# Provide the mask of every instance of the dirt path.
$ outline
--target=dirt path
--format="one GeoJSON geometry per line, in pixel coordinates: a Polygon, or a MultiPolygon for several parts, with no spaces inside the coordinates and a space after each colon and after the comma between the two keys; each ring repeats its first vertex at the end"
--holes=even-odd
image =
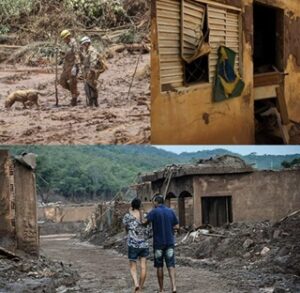
{"type": "Polygon", "coordinates": [[[59,87],[59,95],[60,107],[55,107],[55,91],[54,84],[55,76],[52,68],[45,68],[13,66],[0,66],[0,144],[103,144],[150,143],[150,102],[149,79],[149,54],[142,55],[129,98],[127,94],[138,56],[120,53],[108,61],[109,69],[100,76],[99,89],[99,108],[87,108],[82,81],[79,85],[80,95],[78,107],[70,107],[70,94],[59,87]],[[23,109],[23,105],[16,103],[10,110],[4,109],[4,101],[8,92],[26,88],[39,89],[47,95],[40,97],[40,109],[23,109]]]}
{"type": "MultiPolygon", "coordinates": [[[[42,253],[54,259],[68,263],[72,263],[72,267],[77,270],[81,278],[79,282],[80,291],[70,291],[73,292],[118,292],[127,293],[132,292],[131,283],[126,257],[120,255],[116,252],[111,250],[105,250],[99,247],[86,243],[82,243],[75,239],[69,234],[60,235],[42,236],[41,243],[42,253]]],[[[219,275],[203,269],[196,269],[188,267],[177,266],[178,292],[212,293],[241,292],[233,288],[223,279],[219,275]]],[[[156,292],[157,286],[154,270],[150,261],[148,265],[149,272],[144,293],[151,292],[156,292]]],[[[165,277],[165,292],[170,292],[170,289],[167,274],[165,277]]]]}

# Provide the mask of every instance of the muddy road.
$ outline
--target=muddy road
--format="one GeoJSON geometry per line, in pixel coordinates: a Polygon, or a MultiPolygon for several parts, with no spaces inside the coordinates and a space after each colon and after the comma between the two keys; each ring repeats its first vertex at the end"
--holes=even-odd
{"type": "Polygon", "coordinates": [[[59,86],[59,107],[55,107],[55,89],[54,84],[55,76],[53,67],[29,67],[0,65],[0,144],[109,144],[150,143],[150,107],[149,70],[149,54],[141,55],[136,75],[129,96],[128,91],[137,62],[139,56],[123,52],[108,60],[109,69],[99,77],[99,108],[90,108],[86,106],[86,100],[83,87],[83,82],[79,83],[80,96],[78,106],[70,108],[70,93],[59,86]],[[4,100],[8,93],[20,89],[28,89],[30,88],[41,90],[46,95],[39,98],[40,108],[23,109],[22,105],[16,102],[11,109],[5,109],[4,100]]]}
{"type": "MultiPolygon", "coordinates": [[[[71,292],[125,292],[132,292],[131,281],[128,268],[128,261],[125,257],[112,250],[105,250],[97,246],[80,242],[72,237],[70,234],[60,234],[56,235],[41,236],[41,252],[50,258],[62,261],[66,263],[72,263],[72,268],[78,271],[80,278],[77,288],[73,288],[71,292]]],[[[178,292],[212,293],[239,292],[239,290],[232,287],[223,279],[218,274],[202,269],[178,266],[177,268],[178,292]]],[[[151,261],[148,262],[148,277],[146,281],[144,292],[156,292],[158,288],[154,269],[151,261]]],[[[165,275],[165,292],[171,292],[167,275],[165,275]]]]}

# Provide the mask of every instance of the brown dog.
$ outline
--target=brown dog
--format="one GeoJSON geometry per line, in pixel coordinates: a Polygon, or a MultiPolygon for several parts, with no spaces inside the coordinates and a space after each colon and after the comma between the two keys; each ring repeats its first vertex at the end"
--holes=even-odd
{"type": "Polygon", "coordinates": [[[29,89],[27,90],[18,90],[9,94],[6,98],[5,102],[5,106],[6,108],[10,108],[15,102],[19,102],[23,103],[24,109],[27,109],[26,104],[31,104],[31,105],[35,104],[37,107],[38,108],[39,107],[38,100],[38,96],[39,94],[44,95],[44,94],[36,90],[29,89]]]}

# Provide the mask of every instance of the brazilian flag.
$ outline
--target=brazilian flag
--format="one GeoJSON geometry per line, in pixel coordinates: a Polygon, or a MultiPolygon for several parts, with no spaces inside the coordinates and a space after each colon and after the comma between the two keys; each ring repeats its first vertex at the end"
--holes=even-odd
{"type": "Polygon", "coordinates": [[[232,98],[236,97],[241,96],[245,86],[244,82],[234,68],[236,56],[236,53],[231,49],[224,46],[221,46],[218,51],[218,60],[216,72],[215,83],[213,93],[213,100],[216,102],[223,101],[232,98]]]}

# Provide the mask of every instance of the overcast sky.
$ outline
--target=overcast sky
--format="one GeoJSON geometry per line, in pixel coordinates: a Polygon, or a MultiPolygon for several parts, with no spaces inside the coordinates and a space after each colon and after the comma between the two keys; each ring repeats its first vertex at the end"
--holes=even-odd
{"type": "Polygon", "coordinates": [[[203,150],[211,150],[221,148],[226,149],[233,152],[238,153],[242,155],[246,155],[255,152],[259,155],[269,154],[272,155],[277,155],[296,154],[300,154],[300,146],[235,146],[225,145],[219,146],[213,145],[215,146],[156,146],[156,147],[179,154],[183,152],[195,152],[203,150]]]}

